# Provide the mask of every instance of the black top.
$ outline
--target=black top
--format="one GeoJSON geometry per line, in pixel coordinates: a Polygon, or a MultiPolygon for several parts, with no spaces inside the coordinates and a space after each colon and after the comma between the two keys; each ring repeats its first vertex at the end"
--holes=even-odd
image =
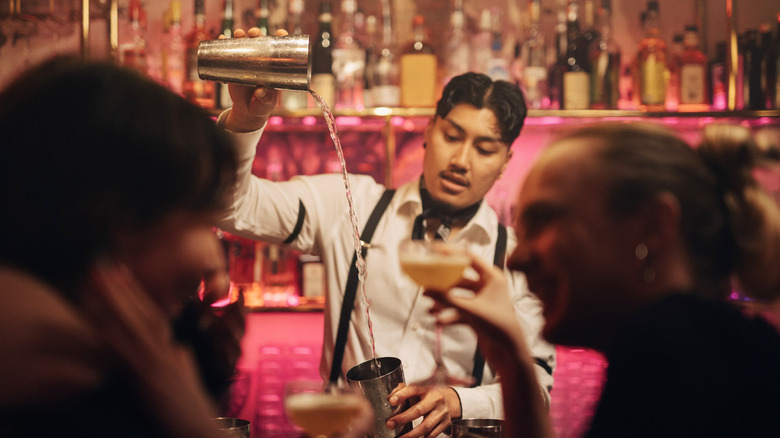
{"type": "Polygon", "coordinates": [[[607,380],[587,437],[780,437],[780,334],[761,318],[747,318],[733,305],[688,295],[676,295],[662,300],[634,314],[616,332],[615,341],[606,353],[608,363],[607,380]]]}

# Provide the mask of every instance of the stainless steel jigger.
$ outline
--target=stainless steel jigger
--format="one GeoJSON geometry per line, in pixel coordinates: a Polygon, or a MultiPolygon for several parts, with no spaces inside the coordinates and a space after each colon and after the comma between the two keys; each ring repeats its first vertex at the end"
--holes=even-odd
{"type": "Polygon", "coordinates": [[[200,41],[197,54],[198,72],[200,79],[215,81],[290,90],[309,91],[311,72],[310,42],[309,35],[289,35],[285,36],[265,36],[249,38],[234,38],[200,41]]]}

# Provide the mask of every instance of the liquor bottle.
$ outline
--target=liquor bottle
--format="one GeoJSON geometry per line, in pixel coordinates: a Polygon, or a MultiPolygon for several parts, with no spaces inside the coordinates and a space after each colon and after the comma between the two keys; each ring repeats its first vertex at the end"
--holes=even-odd
{"type": "Polygon", "coordinates": [[[500,16],[500,11],[497,7],[490,10],[491,24],[491,46],[490,57],[487,59],[485,68],[486,74],[494,80],[498,80],[511,81],[509,62],[505,57],[503,51],[502,32],[500,16]]]}
{"type": "Polygon", "coordinates": [[[142,6],[140,0],[130,0],[128,11],[129,15],[128,24],[123,33],[123,38],[119,45],[118,50],[120,57],[120,63],[124,66],[138,71],[144,74],[148,74],[148,66],[147,62],[145,38],[146,26],[146,16],[142,6]]]}
{"type": "Polygon", "coordinates": [[[758,31],[755,29],[750,29],[745,32],[745,40],[743,54],[743,89],[744,109],[764,109],[764,94],[762,84],[762,73],[763,51],[758,39],[758,31]]]}
{"type": "Polygon", "coordinates": [[[357,6],[356,0],[342,0],[340,22],[341,30],[338,35],[332,53],[333,62],[332,69],[336,79],[336,96],[335,109],[363,109],[364,105],[362,97],[365,63],[365,52],[358,40],[358,36],[356,32],[355,17],[357,6]]]}
{"type": "Polygon", "coordinates": [[[185,63],[185,43],[181,26],[181,7],[180,0],[171,0],[170,8],[166,14],[167,29],[164,40],[165,40],[162,54],[163,58],[162,62],[165,81],[164,82],[168,88],[180,95],[184,95],[183,86],[186,74],[185,63]]]}
{"type": "Polygon", "coordinates": [[[526,102],[529,108],[546,108],[549,104],[549,98],[547,94],[547,82],[546,49],[544,39],[540,27],[541,0],[529,0],[529,12],[530,22],[528,35],[521,47],[522,76],[519,84],[525,93],[526,102]]]}
{"type": "Polygon", "coordinates": [[[778,12],[776,18],[776,28],[773,46],[773,60],[771,62],[774,67],[769,76],[770,87],[774,92],[772,102],[773,107],[777,109],[780,108],[780,12],[778,12]]]}
{"type": "Polygon", "coordinates": [[[556,11],[557,23],[554,27],[554,45],[550,49],[552,60],[549,64],[548,77],[549,107],[552,109],[561,109],[563,106],[562,96],[563,90],[563,74],[566,68],[566,56],[568,44],[567,37],[567,23],[566,0],[556,0],[556,11]]]}
{"type": "Polygon", "coordinates": [[[591,82],[590,93],[591,103],[590,107],[594,109],[616,109],[619,98],[619,87],[621,60],[621,54],[619,46],[614,41],[611,14],[611,0],[602,0],[598,13],[598,40],[591,45],[589,57],[591,70],[591,82]]]}
{"type": "Polygon", "coordinates": [[[712,110],[727,110],[728,71],[726,62],[727,58],[726,54],[727,46],[725,41],[720,41],[716,43],[716,56],[709,62],[710,94],[710,99],[712,110]]]}
{"type": "Polygon", "coordinates": [[[567,6],[567,48],[562,79],[563,84],[562,93],[562,109],[588,109],[590,104],[590,70],[585,49],[581,38],[578,14],[578,6],[576,0],[571,0],[567,6]]]}
{"type": "Polygon", "coordinates": [[[270,35],[269,19],[269,15],[268,0],[260,0],[260,5],[256,12],[256,22],[255,26],[260,29],[261,34],[265,36],[270,35]]]}
{"type": "Polygon", "coordinates": [[[670,111],[676,111],[679,106],[680,87],[679,82],[679,73],[681,57],[684,51],[684,46],[683,42],[684,38],[683,34],[677,33],[673,35],[672,43],[669,47],[667,67],[669,73],[666,92],[666,109],[670,111]]]}
{"type": "Polygon", "coordinates": [[[373,101],[373,93],[372,89],[373,83],[375,53],[377,49],[377,23],[376,16],[369,15],[364,18],[365,65],[363,83],[363,98],[364,106],[368,108],[376,106],[373,101]]]}
{"type": "Polygon", "coordinates": [[[318,32],[315,43],[312,48],[312,66],[311,89],[319,95],[325,102],[329,108],[333,108],[335,101],[335,79],[332,68],[333,60],[332,56],[333,44],[333,37],[331,27],[332,17],[330,0],[323,0],[320,6],[320,11],[318,19],[318,32]]]}
{"type": "Polygon", "coordinates": [[[482,73],[487,73],[487,63],[491,55],[492,46],[491,17],[490,9],[483,9],[480,16],[479,26],[477,32],[473,35],[471,45],[471,54],[472,56],[471,71],[482,73]]]}
{"type": "Polygon", "coordinates": [[[446,40],[444,51],[444,77],[442,85],[446,85],[452,77],[465,73],[469,70],[471,59],[471,49],[467,33],[464,11],[462,5],[462,0],[455,0],[454,7],[450,20],[450,26],[446,40]]]}
{"type": "Polygon", "coordinates": [[[413,41],[403,50],[400,60],[401,105],[405,107],[432,107],[436,105],[437,89],[437,59],[433,48],[427,39],[424,19],[422,15],[415,15],[413,22],[413,41]]]}
{"type": "Polygon", "coordinates": [[[187,100],[199,106],[206,108],[213,108],[215,104],[214,100],[215,92],[215,83],[211,81],[206,81],[199,78],[197,66],[197,52],[200,41],[213,39],[212,35],[205,29],[205,9],[204,0],[194,0],[195,6],[195,23],[193,29],[186,35],[186,76],[184,84],[184,95],[187,100]]]}
{"type": "Polygon", "coordinates": [[[299,287],[302,304],[318,302],[324,302],[324,298],[326,289],[326,273],[324,265],[319,256],[308,254],[301,254],[298,259],[298,269],[299,287]]]}
{"type": "Polygon", "coordinates": [[[374,106],[389,107],[400,107],[400,82],[399,61],[396,55],[397,49],[394,38],[391,16],[392,14],[389,0],[382,0],[382,28],[381,41],[374,53],[372,61],[372,98],[374,106]]]}
{"type": "Polygon", "coordinates": [[[689,25],[685,27],[684,42],[684,49],[679,59],[679,63],[677,68],[679,93],[679,111],[707,111],[709,107],[707,96],[708,84],[707,75],[708,60],[705,54],[700,50],[699,45],[698,26],[689,25]]]}
{"type": "Polygon", "coordinates": [[[596,44],[600,39],[600,31],[595,22],[595,9],[593,0],[584,0],[583,11],[581,15],[583,18],[583,25],[581,37],[585,52],[590,53],[592,45],[596,44]]]}
{"type": "Polygon", "coordinates": [[[761,85],[763,97],[762,109],[769,109],[773,108],[775,98],[773,90],[773,83],[775,76],[774,69],[776,66],[776,62],[774,59],[774,50],[771,31],[769,23],[760,23],[759,28],[760,45],[762,52],[761,79],[761,85]]]}
{"type": "MultiPolygon", "coordinates": [[[[235,25],[234,18],[234,11],[233,0],[223,0],[223,19],[221,25],[221,34],[228,38],[232,38],[235,25]]],[[[229,93],[227,83],[217,83],[215,90],[215,107],[223,109],[232,107],[232,100],[229,93]]]]}
{"type": "MultiPolygon", "coordinates": [[[[302,21],[302,17],[304,6],[304,0],[289,0],[289,7],[288,22],[287,31],[292,35],[299,35],[303,34],[302,21]]],[[[306,92],[302,91],[297,91],[283,90],[280,94],[280,99],[282,107],[286,110],[293,111],[307,108],[308,104],[308,96],[306,92]]]]}
{"type": "Polygon", "coordinates": [[[667,48],[665,43],[660,37],[660,32],[658,23],[659,9],[657,0],[650,0],[648,3],[645,24],[645,35],[638,48],[637,66],[640,106],[647,110],[658,111],[665,109],[665,104],[668,70],[667,48]]]}

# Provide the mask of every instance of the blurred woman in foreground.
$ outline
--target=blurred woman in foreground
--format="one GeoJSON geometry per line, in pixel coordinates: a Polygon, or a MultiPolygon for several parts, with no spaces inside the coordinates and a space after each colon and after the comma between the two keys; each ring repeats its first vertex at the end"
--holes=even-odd
{"type": "MultiPolygon", "coordinates": [[[[780,214],[774,200],[758,184],[750,173],[767,155],[755,145],[748,130],[737,126],[713,125],[704,130],[702,142],[696,150],[666,130],[645,124],[612,124],[586,126],[556,141],[543,152],[520,190],[515,226],[519,241],[507,264],[525,273],[531,290],[543,301],[546,324],[542,333],[550,343],[591,348],[603,352],[608,360],[607,380],[587,436],[709,436],[780,436],[780,336],[765,320],[748,318],[725,299],[731,291],[730,278],[734,273],[746,294],[757,299],[775,299],[780,292],[780,214]]],[[[535,389],[520,326],[513,316],[502,274],[478,259],[472,265],[479,275],[476,281],[465,280],[461,285],[476,294],[427,292],[443,306],[457,308],[457,314],[444,322],[466,322],[478,332],[480,344],[490,363],[499,369],[504,389],[508,436],[538,437],[553,436],[552,427],[535,389]]]]}

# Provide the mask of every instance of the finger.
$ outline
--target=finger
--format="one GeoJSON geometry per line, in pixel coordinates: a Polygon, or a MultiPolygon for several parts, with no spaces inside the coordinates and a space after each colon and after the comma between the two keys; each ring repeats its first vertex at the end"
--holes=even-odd
{"type": "Polygon", "coordinates": [[[288,31],[284,29],[278,29],[276,32],[276,36],[285,36],[289,35],[288,31]]]}
{"type": "Polygon", "coordinates": [[[220,34],[218,37],[219,40],[226,39],[226,36],[224,34],[220,34]]]}
{"type": "Polygon", "coordinates": [[[248,30],[248,36],[253,38],[262,36],[263,35],[263,31],[257,27],[253,27],[248,30]]]}
{"type": "Polygon", "coordinates": [[[247,33],[242,28],[238,28],[234,30],[233,34],[234,38],[243,38],[247,36],[247,33]]]}

